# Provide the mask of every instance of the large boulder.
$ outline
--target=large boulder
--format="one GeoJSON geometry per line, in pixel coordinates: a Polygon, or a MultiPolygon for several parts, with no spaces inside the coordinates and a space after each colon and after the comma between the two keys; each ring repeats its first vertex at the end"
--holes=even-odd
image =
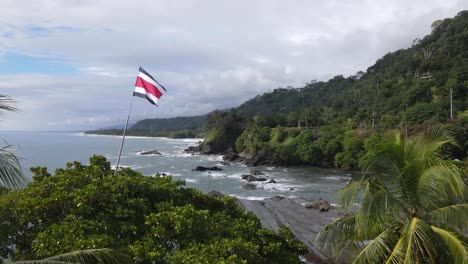
{"type": "Polygon", "coordinates": [[[159,151],[155,150],[151,150],[147,151],[142,151],[138,154],[143,155],[161,155],[161,153],[159,151]]]}
{"type": "Polygon", "coordinates": [[[304,206],[307,208],[318,209],[321,211],[328,211],[332,208],[331,204],[327,201],[321,198],[317,201],[314,201],[304,206]]]}
{"type": "Polygon", "coordinates": [[[221,171],[222,169],[218,167],[215,166],[211,167],[198,166],[195,168],[191,170],[194,171],[221,171]]]}
{"type": "Polygon", "coordinates": [[[230,151],[226,152],[223,156],[223,158],[225,161],[229,161],[231,162],[236,161],[240,159],[240,156],[236,153],[232,151],[230,151]]]}
{"type": "Polygon", "coordinates": [[[244,179],[249,182],[256,181],[258,180],[255,176],[251,175],[247,175],[244,179]]]}
{"type": "Polygon", "coordinates": [[[200,152],[200,146],[189,146],[188,148],[184,149],[185,152],[192,153],[196,153],[200,152]]]}

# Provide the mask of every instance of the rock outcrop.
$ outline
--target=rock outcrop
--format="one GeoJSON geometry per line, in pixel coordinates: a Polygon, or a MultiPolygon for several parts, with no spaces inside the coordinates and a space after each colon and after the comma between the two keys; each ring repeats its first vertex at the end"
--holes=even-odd
{"type": "Polygon", "coordinates": [[[218,167],[215,166],[211,167],[198,166],[195,168],[191,170],[194,171],[221,171],[222,169],[218,167]]]}
{"type": "Polygon", "coordinates": [[[327,201],[321,198],[317,201],[314,201],[304,206],[307,208],[318,209],[321,211],[328,211],[332,208],[333,208],[331,204],[327,201]]]}
{"type": "Polygon", "coordinates": [[[162,155],[159,151],[155,150],[150,150],[148,151],[142,151],[138,154],[143,155],[162,155]]]}

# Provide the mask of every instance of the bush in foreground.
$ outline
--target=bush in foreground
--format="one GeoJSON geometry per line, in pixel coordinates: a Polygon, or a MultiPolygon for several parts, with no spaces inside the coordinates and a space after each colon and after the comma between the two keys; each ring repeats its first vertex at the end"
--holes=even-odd
{"type": "Polygon", "coordinates": [[[114,177],[108,161],[103,156],[92,156],[89,165],[83,165],[78,162],[68,163],[65,169],[56,169],[54,176],[47,172],[46,168],[32,168],[33,180],[27,187],[21,190],[8,192],[0,197],[0,252],[2,256],[13,255],[14,260],[40,259],[78,250],[105,248],[110,248],[130,256],[135,263],[216,263],[220,262],[237,263],[300,263],[298,255],[304,252],[305,246],[294,238],[289,229],[283,228],[279,234],[261,228],[258,218],[238,207],[237,201],[229,196],[221,199],[205,195],[195,189],[183,188],[183,181],[173,181],[170,177],[148,177],[130,169],[123,169],[114,177]]]}

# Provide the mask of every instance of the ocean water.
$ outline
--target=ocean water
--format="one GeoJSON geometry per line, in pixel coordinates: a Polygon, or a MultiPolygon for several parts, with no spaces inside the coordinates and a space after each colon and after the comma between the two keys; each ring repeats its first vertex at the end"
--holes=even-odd
{"type": "MultiPolygon", "coordinates": [[[[334,169],[324,169],[312,167],[258,167],[252,168],[240,163],[233,163],[229,166],[221,165],[222,158],[218,155],[194,155],[183,152],[186,147],[195,145],[202,139],[182,139],[131,137],[126,137],[120,165],[127,166],[139,171],[145,175],[152,176],[158,173],[164,173],[170,175],[175,179],[185,180],[187,187],[193,187],[205,192],[216,191],[246,199],[261,199],[280,195],[306,201],[316,200],[321,197],[332,201],[337,191],[352,179],[346,172],[334,169]],[[274,179],[277,183],[251,182],[257,185],[257,190],[246,190],[241,187],[248,183],[241,178],[241,174],[248,174],[251,169],[259,170],[266,174],[262,177],[274,179]],[[222,171],[201,172],[191,171],[197,166],[217,166],[223,169],[222,171]],[[157,150],[163,155],[141,156],[140,151],[157,150]]],[[[78,160],[85,164],[89,163],[89,158],[94,154],[104,155],[115,166],[121,141],[121,136],[86,135],[79,132],[0,132],[0,139],[4,141],[4,145],[11,145],[10,149],[20,157],[25,174],[30,176],[29,167],[36,166],[45,166],[52,174],[56,168],[63,168],[67,162],[78,160]]]]}

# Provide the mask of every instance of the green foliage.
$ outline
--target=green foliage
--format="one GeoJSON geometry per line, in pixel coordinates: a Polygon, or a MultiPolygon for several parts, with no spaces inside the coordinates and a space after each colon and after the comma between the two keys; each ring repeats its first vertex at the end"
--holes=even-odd
{"type": "Polygon", "coordinates": [[[357,167],[359,160],[364,154],[364,144],[363,139],[359,138],[356,131],[347,131],[345,135],[343,142],[343,151],[336,154],[335,159],[339,167],[347,169],[357,167]]]}
{"type": "Polygon", "coordinates": [[[211,129],[210,131],[200,146],[203,153],[208,154],[218,153],[222,153],[230,149],[233,150],[236,148],[236,140],[241,134],[244,128],[244,122],[242,118],[235,113],[231,112],[214,112],[208,116],[206,125],[211,129]]]}
{"type": "Polygon", "coordinates": [[[241,263],[285,263],[280,261],[287,259],[289,263],[299,263],[298,255],[304,251],[304,245],[296,241],[286,230],[278,235],[261,228],[259,220],[251,213],[245,213],[237,204],[234,198],[228,197],[221,199],[205,195],[194,189],[183,188],[183,181],[174,181],[169,177],[148,177],[128,168],[122,169],[115,177],[108,161],[103,156],[92,156],[89,165],[83,165],[79,162],[68,163],[65,169],[57,169],[54,175],[49,174],[45,168],[32,168],[34,181],[22,190],[10,191],[0,196],[0,222],[2,226],[0,234],[0,252],[2,257],[12,253],[14,260],[41,259],[79,250],[109,248],[130,256],[135,263],[166,263],[169,259],[177,262],[184,259],[190,263],[232,262],[241,263]],[[205,252],[209,255],[200,255],[198,250],[205,252]]]}
{"type": "Polygon", "coordinates": [[[133,263],[130,257],[117,251],[110,249],[92,249],[88,250],[84,250],[67,253],[47,258],[42,260],[22,261],[13,262],[12,264],[113,264],[117,263],[122,264],[129,264],[133,263]]]}
{"type": "Polygon", "coordinates": [[[438,104],[430,103],[416,103],[416,104],[409,108],[408,109],[405,114],[406,114],[406,118],[409,124],[412,125],[420,124],[427,120],[429,120],[434,118],[436,120],[440,120],[441,110],[440,106],[438,104]]]}
{"type": "Polygon", "coordinates": [[[379,172],[379,176],[375,175],[367,175],[359,181],[350,183],[338,193],[338,202],[348,209],[360,195],[359,209],[345,217],[330,224],[320,231],[317,240],[324,252],[332,256],[340,263],[465,263],[468,259],[466,241],[468,214],[468,187],[464,182],[459,168],[450,160],[445,160],[441,154],[445,146],[455,143],[447,129],[437,126],[413,138],[404,138],[398,133],[394,135],[393,140],[380,144],[375,144],[376,136],[370,137],[364,145],[371,150],[367,155],[365,170],[379,172]]]}

